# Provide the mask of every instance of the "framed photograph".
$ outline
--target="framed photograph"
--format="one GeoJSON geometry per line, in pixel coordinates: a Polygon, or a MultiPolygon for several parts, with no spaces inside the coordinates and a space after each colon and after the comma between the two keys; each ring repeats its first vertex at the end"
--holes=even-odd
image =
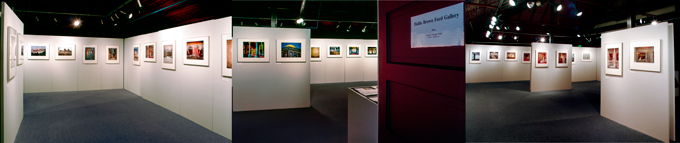
{"type": "Polygon", "coordinates": [[[471,50],[470,51],[470,63],[473,64],[481,64],[481,51],[471,50]]]}
{"type": "Polygon", "coordinates": [[[350,58],[360,58],[361,56],[361,46],[357,45],[347,45],[347,54],[348,52],[347,57],[350,58]]]}
{"type": "Polygon", "coordinates": [[[23,65],[24,61],[24,49],[23,34],[18,34],[18,49],[17,53],[18,57],[18,65],[16,66],[23,65]]]}
{"type": "Polygon", "coordinates": [[[210,66],[209,65],[209,52],[210,48],[209,47],[209,38],[210,37],[206,36],[204,37],[200,37],[194,38],[184,39],[184,53],[186,53],[183,60],[185,65],[210,66]]]}
{"type": "Polygon", "coordinates": [[[499,61],[500,53],[499,51],[488,51],[487,61],[499,61]]]}
{"type": "Polygon", "coordinates": [[[549,55],[547,51],[536,51],[536,65],[534,65],[538,68],[545,68],[549,67],[548,63],[549,55]]]}
{"type": "Polygon", "coordinates": [[[342,50],[341,46],[337,45],[329,45],[328,47],[328,51],[327,58],[341,58],[342,56],[342,50]]]}
{"type": "Polygon", "coordinates": [[[64,44],[60,45],[57,45],[56,50],[55,59],[59,60],[64,59],[71,60],[75,60],[75,53],[76,55],[75,45],[73,44],[64,44]]]}
{"type": "Polygon", "coordinates": [[[585,53],[582,53],[582,62],[589,62],[593,61],[591,59],[591,53],[587,52],[583,52],[585,53]]]}
{"type": "Polygon", "coordinates": [[[238,62],[263,62],[268,63],[270,60],[268,56],[269,55],[268,46],[269,39],[238,39],[238,47],[237,51],[238,53],[237,58],[238,62]]]}
{"type": "Polygon", "coordinates": [[[139,55],[141,54],[139,50],[140,45],[138,43],[137,45],[133,45],[133,65],[135,65],[139,66],[140,64],[139,59],[139,55]]]}
{"type": "Polygon", "coordinates": [[[322,52],[323,54],[321,46],[311,46],[310,49],[310,61],[313,62],[319,62],[321,61],[321,57],[320,56],[322,52]]]}
{"type": "Polygon", "coordinates": [[[506,56],[505,60],[508,61],[515,61],[517,60],[516,56],[517,52],[513,51],[506,51],[506,56]]]}
{"type": "Polygon", "coordinates": [[[147,62],[156,62],[156,57],[155,52],[156,48],[156,43],[154,42],[152,43],[147,43],[143,45],[144,55],[144,61],[147,62]]]}
{"type": "Polygon", "coordinates": [[[83,63],[88,64],[94,63],[95,65],[97,62],[97,45],[83,45],[83,63]]]}
{"type": "Polygon", "coordinates": [[[277,40],[277,62],[306,62],[306,40],[304,39],[290,39],[286,40],[277,40]]]}
{"type": "Polygon", "coordinates": [[[575,59],[574,61],[575,57],[575,53],[573,51],[572,53],[571,60],[571,64],[574,65],[575,63],[575,59]]]}
{"type": "Polygon", "coordinates": [[[531,52],[529,51],[523,51],[522,54],[523,58],[522,56],[522,63],[531,63],[531,52]]]}
{"type": "Polygon", "coordinates": [[[366,53],[365,57],[369,58],[370,56],[370,58],[377,57],[378,55],[378,47],[374,45],[367,45],[365,49],[366,49],[366,50],[365,54],[366,53]]]}
{"type": "MultiPolygon", "coordinates": [[[[27,59],[47,60],[49,59],[49,44],[31,44],[29,47],[30,53],[29,51],[27,59]]],[[[10,44],[12,44],[11,41],[10,44]]]]}
{"type": "Polygon", "coordinates": [[[615,43],[613,44],[606,44],[605,47],[605,53],[604,51],[605,59],[604,57],[605,73],[607,75],[613,75],[622,76],[622,60],[619,59],[622,59],[622,43],[615,43]]]}
{"type": "Polygon", "coordinates": [[[648,40],[634,41],[630,42],[630,57],[629,66],[631,70],[649,71],[654,72],[660,72],[661,65],[660,64],[661,59],[660,52],[660,48],[661,40],[657,39],[652,40],[648,40]]]}
{"type": "Polygon", "coordinates": [[[119,56],[119,46],[108,46],[107,44],[106,49],[106,63],[120,63],[119,56]]]}
{"type": "Polygon", "coordinates": [[[568,67],[568,53],[565,51],[557,51],[556,54],[556,67],[568,67]]]}
{"type": "Polygon", "coordinates": [[[228,77],[232,77],[233,55],[233,50],[232,46],[233,42],[232,39],[231,34],[225,34],[223,35],[222,36],[222,75],[228,77]]]}
{"type": "MultiPolygon", "coordinates": [[[[9,70],[7,72],[8,75],[7,80],[9,81],[14,78],[17,72],[16,67],[18,63],[17,58],[17,46],[18,38],[16,30],[11,27],[8,27],[7,40],[7,45],[5,49],[8,49],[5,51],[7,54],[7,66],[9,66],[5,69],[9,70]]],[[[42,51],[43,55],[46,52],[42,51]]]]}
{"type": "Polygon", "coordinates": [[[161,42],[162,56],[163,54],[161,65],[162,69],[167,69],[174,70],[176,67],[176,55],[174,52],[176,51],[175,40],[171,40],[167,41],[163,41],[161,42]]]}

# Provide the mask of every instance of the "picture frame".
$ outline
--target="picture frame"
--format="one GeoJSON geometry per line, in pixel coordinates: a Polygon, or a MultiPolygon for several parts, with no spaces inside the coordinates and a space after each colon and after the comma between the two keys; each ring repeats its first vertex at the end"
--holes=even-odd
{"type": "Polygon", "coordinates": [[[119,46],[111,46],[109,45],[105,46],[105,48],[106,53],[105,56],[105,63],[110,64],[116,64],[120,63],[120,53],[119,46]]]}
{"type": "Polygon", "coordinates": [[[347,48],[344,49],[348,50],[345,52],[347,53],[346,57],[349,58],[360,58],[362,55],[362,49],[361,51],[362,47],[359,45],[347,45],[347,48]]]}
{"type": "Polygon", "coordinates": [[[139,66],[140,64],[140,55],[143,55],[140,50],[140,44],[136,44],[134,45],[133,46],[133,57],[132,55],[133,60],[132,61],[133,65],[139,66]]]}
{"type": "Polygon", "coordinates": [[[321,56],[324,50],[322,49],[325,49],[320,46],[310,46],[310,62],[318,62],[322,61],[322,60],[321,56]]]}
{"type": "Polygon", "coordinates": [[[541,51],[535,50],[535,54],[533,55],[536,55],[534,61],[536,61],[535,67],[538,68],[548,68],[549,66],[549,53],[546,51],[541,51]]]}
{"type": "Polygon", "coordinates": [[[175,44],[175,40],[168,40],[166,41],[162,41],[159,49],[161,53],[162,57],[160,57],[161,61],[161,67],[162,69],[175,70],[176,68],[176,50],[177,48],[175,44]]]}
{"type": "Polygon", "coordinates": [[[84,64],[96,64],[98,60],[97,59],[98,55],[97,57],[97,45],[83,45],[83,59],[82,59],[84,64]]]}
{"type": "Polygon", "coordinates": [[[583,52],[582,55],[582,62],[591,62],[592,60],[592,56],[591,58],[592,54],[589,52],[583,52]]]}
{"type": "MultiPolygon", "coordinates": [[[[13,79],[16,76],[17,72],[16,68],[18,63],[17,58],[17,54],[18,36],[17,31],[10,26],[7,27],[8,30],[7,37],[7,44],[5,48],[7,50],[3,51],[6,53],[7,61],[7,80],[9,81],[13,79]]],[[[44,50],[42,54],[45,54],[44,50]]]]}
{"type": "Polygon", "coordinates": [[[156,42],[151,42],[153,43],[146,43],[141,47],[143,51],[144,55],[143,55],[145,63],[146,62],[151,62],[155,63],[156,61],[156,57],[157,55],[155,54],[157,49],[156,46],[156,42]]]}
{"type": "Polygon", "coordinates": [[[517,61],[517,52],[515,51],[506,51],[505,54],[505,61],[517,61]]]}
{"type": "Polygon", "coordinates": [[[365,56],[363,57],[370,58],[377,58],[378,56],[378,46],[374,45],[367,45],[365,49],[366,49],[364,53],[365,53],[365,56]]]}
{"type": "Polygon", "coordinates": [[[499,51],[493,50],[489,50],[487,53],[487,61],[500,61],[500,56],[501,56],[499,51]]]}
{"type": "Polygon", "coordinates": [[[469,55],[469,60],[470,64],[481,64],[481,54],[482,52],[478,50],[470,50],[469,55]]]}
{"type": "Polygon", "coordinates": [[[608,75],[618,76],[622,76],[623,71],[622,62],[622,57],[623,53],[622,46],[623,43],[612,43],[610,44],[606,44],[604,49],[603,56],[604,54],[603,62],[605,66],[604,68],[605,70],[605,74],[608,75]]]}
{"type": "Polygon", "coordinates": [[[648,40],[630,41],[630,47],[629,66],[630,70],[646,71],[653,72],[661,72],[661,39],[653,39],[652,40],[648,40]]]}
{"type": "Polygon", "coordinates": [[[24,48],[25,46],[23,40],[24,39],[24,35],[20,33],[18,35],[18,46],[17,50],[18,62],[17,66],[23,65],[24,61],[24,48]]]}
{"type": "Polygon", "coordinates": [[[564,68],[568,67],[569,61],[568,62],[569,56],[567,52],[568,51],[556,51],[556,54],[555,59],[556,57],[555,63],[555,67],[558,68],[564,68]]]}
{"type": "Polygon", "coordinates": [[[56,46],[55,59],[60,60],[75,60],[76,58],[76,52],[77,52],[75,44],[62,44],[56,46]]]}
{"type": "Polygon", "coordinates": [[[223,34],[221,38],[222,38],[222,64],[222,76],[228,77],[232,77],[232,70],[234,62],[233,53],[233,40],[231,36],[231,34],[223,34]]]}
{"type": "Polygon", "coordinates": [[[210,51],[210,47],[209,36],[203,36],[205,37],[200,37],[184,39],[183,43],[182,44],[184,48],[183,54],[185,54],[184,58],[183,60],[185,65],[189,65],[204,66],[209,67],[210,51]]]}
{"type": "Polygon", "coordinates": [[[49,44],[30,44],[27,50],[30,52],[27,52],[27,59],[34,60],[49,60],[49,50],[50,52],[49,44]]]}
{"type": "Polygon", "coordinates": [[[575,52],[572,52],[572,55],[570,59],[571,59],[571,64],[574,65],[575,65],[575,52]]]}
{"type": "Polygon", "coordinates": [[[531,62],[531,58],[532,60],[531,56],[531,52],[529,51],[523,51],[522,54],[522,63],[526,63],[530,64],[531,62]]]}
{"type": "Polygon", "coordinates": [[[270,55],[269,48],[269,39],[238,39],[237,56],[237,61],[240,62],[255,62],[268,63],[270,62],[269,53],[270,55]],[[247,47],[249,48],[244,48],[247,47]]]}
{"type": "Polygon", "coordinates": [[[277,39],[277,62],[306,62],[306,53],[307,48],[306,45],[306,40],[304,39],[277,39]]]}
{"type": "Polygon", "coordinates": [[[341,45],[330,45],[326,47],[327,51],[327,58],[342,58],[343,54],[343,49],[341,45]]]}

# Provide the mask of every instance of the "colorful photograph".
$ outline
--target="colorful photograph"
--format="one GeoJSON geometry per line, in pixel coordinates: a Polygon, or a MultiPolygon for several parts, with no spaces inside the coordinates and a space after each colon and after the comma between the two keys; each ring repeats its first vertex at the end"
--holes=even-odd
{"type": "Polygon", "coordinates": [[[499,59],[498,53],[499,54],[497,51],[491,51],[493,52],[489,52],[489,59],[499,59]]]}
{"type": "Polygon", "coordinates": [[[558,58],[559,56],[558,60],[558,64],[566,64],[567,62],[567,53],[558,53],[558,58]]]}
{"type": "Polygon", "coordinates": [[[95,60],[95,47],[85,47],[85,60],[95,60]]]}
{"type": "Polygon", "coordinates": [[[531,53],[523,53],[523,61],[530,61],[530,56],[531,58],[530,54],[531,53]]]}
{"type": "Polygon", "coordinates": [[[72,56],[73,48],[71,47],[58,47],[58,56],[72,56]]]}
{"type": "Polygon", "coordinates": [[[31,56],[46,56],[46,46],[31,46],[31,56]]]}
{"type": "Polygon", "coordinates": [[[319,58],[320,56],[319,57],[320,53],[320,47],[311,47],[311,58],[319,58]]]}
{"type": "Polygon", "coordinates": [[[507,54],[507,59],[512,60],[516,59],[516,52],[509,52],[505,53],[507,54]]]}
{"type": "Polygon", "coordinates": [[[537,64],[547,64],[547,59],[548,61],[547,56],[547,52],[538,52],[538,57],[537,64]]]}
{"type": "Polygon", "coordinates": [[[480,52],[472,52],[471,57],[472,55],[471,60],[474,61],[480,61],[481,57],[480,59],[480,52]]]}
{"type": "Polygon", "coordinates": [[[367,47],[367,51],[368,49],[367,54],[368,55],[377,55],[377,47],[367,47]]]}
{"type": "Polygon", "coordinates": [[[264,42],[243,42],[244,47],[243,48],[243,57],[246,58],[264,58],[265,54],[264,47],[265,47],[264,42]]]}
{"type": "Polygon", "coordinates": [[[329,51],[330,55],[340,55],[340,47],[335,47],[331,46],[330,48],[329,46],[329,51]]]}
{"type": "Polygon", "coordinates": [[[108,48],[108,60],[117,60],[117,48],[108,48]]]}
{"type": "Polygon", "coordinates": [[[133,50],[134,48],[134,54],[133,59],[134,61],[138,61],[139,60],[138,56],[139,58],[138,53],[138,47],[134,47],[133,50]]]}
{"type": "Polygon", "coordinates": [[[619,53],[619,49],[617,48],[612,48],[607,50],[607,68],[612,69],[619,69],[619,64],[618,66],[619,61],[618,57],[619,53]]]}
{"type": "Polygon", "coordinates": [[[227,61],[226,61],[227,63],[227,68],[232,68],[232,55],[233,57],[232,52],[232,40],[228,40],[226,41],[227,43],[227,49],[226,51],[227,55],[227,59],[226,57],[227,61]]]}
{"type": "Polygon", "coordinates": [[[635,47],[635,52],[634,61],[640,63],[654,63],[654,47],[652,46],[649,46],[645,47],[635,47]]]}
{"type": "Polygon", "coordinates": [[[163,63],[165,63],[172,64],[173,62],[173,45],[163,45],[163,50],[164,48],[163,55],[163,63]]]}
{"type": "Polygon", "coordinates": [[[186,43],[187,51],[187,59],[202,60],[204,59],[204,54],[203,50],[204,45],[204,41],[190,41],[186,43]]]}
{"type": "Polygon", "coordinates": [[[154,45],[147,45],[145,46],[146,50],[146,54],[145,57],[148,58],[154,58],[154,45]]]}
{"type": "Polygon", "coordinates": [[[349,55],[359,55],[360,54],[359,51],[359,47],[348,47],[349,49],[349,55]]]}
{"type": "Polygon", "coordinates": [[[590,60],[590,53],[583,53],[582,60],[590,60]]]}
{"type": "Polygon", "coordinates": [[[301,57],[301,43],[289,42],[282,42],[281,45],[281,57],[284,58],[297,58],[301,57]]]}

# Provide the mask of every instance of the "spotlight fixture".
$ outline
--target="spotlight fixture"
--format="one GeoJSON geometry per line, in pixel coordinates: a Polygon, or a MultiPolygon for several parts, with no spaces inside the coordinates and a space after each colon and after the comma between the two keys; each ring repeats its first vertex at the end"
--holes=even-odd
{"type": "Polygon", "coordinates": [[[498,26],[496,26],[496,30],[500,30],[500,27],[498,26]]]}
{"type": "Polygon", "coordinates": [[[509,29],[508,26],[505,26],[504,29],[507,30],[509,29]]]}
{"type": "Polygon", "coordinates": [[[117,23],[115,23],[114,26],[117,26],[117,23]]]}
{"type": "Polygon", "coordinates": [[[503,38],[502,34],[501,36],[500,34],[498,37],[498,40],[502,40],[503,38]]]}
{"type": "Polygon", "coordinates": [[[577,16],[581,16],[582,14],[582,12],[579,12],[575,15],[577,16]]]}
{"type": "Polygon", "coordinates": [[[516,28],[517,31],[520,31],[520,27],[518,25],[516,28]]]}
{"type": "Polygon", "coordinates": [[[527,6],[529,9],[533,8],[533,7],[535,3],[536,2],[527,2],[527,6]]]}
{"type": "Polygon", "coordinates": [[[134,16],[132,15],[134,14],[130,13],[128,18],[130,19],[134,16]]]}
{"type": "Polygon", "coordinates": [[[489,26],[490,29],[493,29],[494,26],[491,24],[489,26]]]}
{"type": "Polygon", "coordinates": [[[298,24],[300,24],[305,21],[301,18],[299,18],[296,22],[298,24]]]}
{"type": "Polygon", "coordinates": [[[545,38],[541,37],[540,40],[540,42],[545,42],[545,38]]]}
{"type": "Polygon", "coordinates": [[[339,28],[340,25],[338,25],[337,24],[336,29],[339,28]]]}
{"type": "Polygon", "coordinates": [[[511,6],[515,6],[516,4],[514,0],[510,0],[509,3],[511,6]]]}
{"type": "Polygon", "coordinates": [[[120,12],[123,14],[127,14],[125,12],[121,10],[120,12]]]}
{"type": "Polygon", "coordinates": [[[577,34],[577,37],[581,37],[581,35],[577,34]]]}
{"type": "Polygon", "coordinates": [[[140,0],[137,0],[137,2],[140,8],[142,7],[140,0]]]}
{"type": "Polygon", "coordinates": [[[490,31],[487,31],[486,36],[488,39],[491,33],[490,31]]]}
{"type": "Polygon", "coordinates": [[[74,22],[74,26],[77,26],[75,27],[80,26],[81,22],[80,20],[75,20],[74,22]]]}
{"type": "Polygon", "coordinates": [[[55,20],[53,21],[58,22],[56,18],[53,19],[55,20]]]}
{"type": "Polygon", "coordinates": [[[548,35],[550,35],[549,31],[547,34],[548,35]]]}
{"type": "Polygon", "coordinates": [[[36,21],[39,21],[38,17],[36,15],[36,21]]]}
{"type": "Polygon", "coordinates": [[[120,19],[118,15],[116,14],[118,13],[114,14],[114,16],[118,19],[120,19]]]}
{"type": "Polygon", "coordinates": [[[657,25],[658,23],[655,19],[653,22],[652,20],[652,25],[657,25]]]}
{"type": "Polygon", "coordinates": [[[497,19],[494,15],[492,18],[492,22],[497,21],[497,19]]]}
{"type": "Polygon", "coordinates": [[[561,3],[560,5],[557,6],[556,11],[561,11],[562,7],[561,3]]]}
{"type": "Polygon", "coordinates": [[[103,25],[103,20],[101,20],[101,24],[103,25]]]}
{"type": "Polygon", "coordinates": [[[112,21],[114,21],[113,16],[110,17],[112,21]]]}
{"type": "Polygon", "coordinates": [[[362,32],[365,32],[367,27],[366,25],[362,30],[362,32]]]}
{"type": "Polygon", "coordinates": [[[257,26],[259,26],[259,24],[257,23],[254,24],[257,26]]]}
{"type": "Polygon", "coordinates": [[[518,36],[514,36],[513,39],[516,40],[518,39],[518,36]]]}
{"type": "Polygon", "coordinates": [[[639,20],[642,25],[643,21],[643,20],[641,19],[639,20]]]}
{"type": "Polygon", "coordinates": [[[350,32],[351,26],[353,25],[349,25],[348,29],[345,31],[350,32]]]}
{"type": "Polygon", "coordinates": [[[279,27],[282,27],[283,23],[282,24],[281,22],[279,27]]]}
{"type": "Polygon", "coordinates": [[[541,1],[536,1],[535,3],[536,7],[541,7],[542,5],[541,1]]]}

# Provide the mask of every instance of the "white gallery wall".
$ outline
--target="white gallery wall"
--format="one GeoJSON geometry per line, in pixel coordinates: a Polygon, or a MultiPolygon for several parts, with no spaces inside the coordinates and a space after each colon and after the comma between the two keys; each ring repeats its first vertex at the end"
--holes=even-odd
{"type": "Polygon", "coordinates": [[[600,67],[604,67],[606,59],[606,49],[605,45],[610,44],[622,44],[622,76],[607,75],[603,70],[599,73],[601,76],[601,115],[607,118],[648,135],[665,142],[669,142],[669,140],[674,138],[675,107],[674,70],[674,56],[673,25],[666,22],[655,25],[649,25],[605,33],[601,35],[601,42],[602,46],[600,55],[604,58],[600,67]],[[651,72],[647,71],[631,70],[630,66],[631,42],[642,40],[660,40],[660,60],[655,62],[660,62],[660,72],[651,72]]]}
{"type": "Polygon", "coordinates": [[[573,46],[572,51],[574,54],[574,64],[571,65],[572,71],[572,82],[590,81],[594,81],[597,80],[597,65],[598,61],[597,59],[599,51],[599,48],[589,47],[574,47],[573,46]],[[583,53],[590,53],[591,59],[591,61],[583,61],[583,53]]]}
{"type": "MultiPolygon", "coordinates": [[[[8,81],[9,77],[8,76],[7,69],[9,62],[6,60],[2,60],[3,78],[2,92],[3,92],[3,104],[2,108],[3,112],[3,121],[2,125],[3,129],[3,142],[8,143],[14,142],[23,118],[23,108],[24,72],[25,63],[16,67],[16,73],[15,77],[8,81]]],[[[24,34],[24,25],[20,19],[16,15],[5,2],[2,2],[2,22],[3,26],[2,33],[2,44],[3,50],[2,59],[7,59],[6,57],[9,52],[7,33],[8,27],[11,27],[21,34],[24,34]]]]}
{"type": "Polygon", "coordinates": [[[340,39],[311,39],[310,46],[318,46],[322,49],[320,55],[321,61],[314,61],[310,62],[310,79],[312,84],[327,83],[351,82],[372,81],[377,81],[378,75],[378,57],[366,57],[365,48],[368,46],[377,46],[377,40],[340,39]],[[361,52],[362,56],[358,58],[348,58],[346,53],[348,45],[356,45],[361,46],[361,52]],[[331,45],[336,45],[341,47],[342,57],[327,57],[328,47],[331,45]]]}
{"type": "MultiPolygon", "coordinates": [[[[267,55],[268,53],[269,62],[259,62],[255,63],[249,62],[240,62],[235,58],[236,63],[233,67],[234,85],[233,95],[234,107],[233,111],[246,111],[276,109],[297,108],[310,107],[310,67],[309,56],[303,55],[305,62],[285,63],[277,62],[276,50],[277,46],[277,40],[294,39],[300,39],[304,40],[305,50],[309,51],[310,39],[311,32],[310,29],[284,28],[273,28],[247,27],[233,26],[234,36],[233,47],[238,47],[238,39],[263,39],[268,40],[268,45],[265,45],[267,55]]],[[[237,56],[243,53],[238,51],[234,48],[233,54],[237,56]]]]}
{"type": "Polygon", "coordinates": [[[530,88],[531,92],[547,91],[562,90],[566,90],[571,89],[572,75],[572,65],[570,61],[572,50],[572,45],[570,44],[537,43],[532,43],[532,50],[531,69],[531,73],[530,88]],[[558,51],[567,53],[567,62],[566,67],[556,67],[556,56],[558,51]],[[536,67],[538,57],[537,53],[542,51],[547,52],[548,55],[547,60],[548,67],[536,67]]]}
{"type": "Polygon", "coordinates": [[[530,76],[531,74],[530,69],[531,63],[522,63],[522,51],[531,51],[531,47],[496,45],[488,45],[468,44],[466,47],[466,83],[494,82],[515,81],[525,81],[530,80],[530,76]],[[479,51],[481,56],[480,61],[482,63],[470,63],[470,51],[479,51]],[[517,60],[511,61],[505,61],[506,51],[513,51],[517,53],[517,60]],[[493,61],[487,60],[489,51],[499,51],[499,59],[501,60],[493,61]]]}
{"type": "MultiPolygon", "coordinates": [[[[107,89],[123,89],[123,62],[119,63],[106,63],[106,46],[119,46],[119,51],[124,51],[123,43],[123,39],[111,38],[92,38],[82,37],[58,36],[24,35],[24,42],[27,48],[25,53],[29,53],[31,44],[42,44],[49,45],[49,59],[35,59],[25,60],[24,66],[25,68],[24,93],[48,92],[71,91],[98,90],[107,89]],[[58,45],[75,45],[75,59],[55,59],[58,45]],[[84,50],[82,45],[97,45],[97,50],[95,54],[98,56],[96,65],[92,63],[84,64],[83,62],[84,50]]],[[[124,59],[125,55],[119,54],[119,58],[124,59]]]]}
{"type": "Polygon", "coordinates": [[[178,114],[202,126],[230,139],[232,138],[232,79],[222,76],[222,51],[222,35],[231,36],[231,17],[227,17],[163,30],[157,32],[126,38],[125,43],[124,59],[125,89],[130,91],[152,102],[178,114]],[[182,52],[186,45],[182,40],[196,37],[210,37],[205,46],[209,46],[209,66],[203,66],[185,65],[183,59],[187,55],[182,52]],[[140,65],[133,65],[133,45],[141,45],[147,43],[156,43],[156,62],[145,62],[141,53],[139,59],[140,65]],[[173,40],[176,48],[175,55],[175,70],[161,69],[162,46],[161,42],[173,40]]]}

